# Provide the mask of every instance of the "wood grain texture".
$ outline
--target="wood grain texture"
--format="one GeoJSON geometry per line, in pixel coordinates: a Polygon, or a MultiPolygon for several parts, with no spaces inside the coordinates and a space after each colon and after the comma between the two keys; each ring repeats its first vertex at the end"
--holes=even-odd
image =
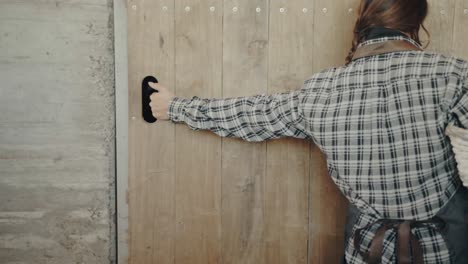
{"type": "MultiPolygon", "coordinates": [[[[266,263],[264,255],[264,185],[266,170],[266,142],[250,143],[237,138],[223,138],[222,147],[222,263],[232,263],[259,264],[266,263]]],[[[223,41],[223,97],[250,96],[267,92],[268,58],[268,0],[263,0],[224,0],[223,41]],[[232,11],[235,7],[239,8],[237,12],[232,11]],[[259,8],[259,12],[255,11],[259,8]]]]}
{"type": "Polygon", "coordinates": [[[452,47],[453,55],[460,57],[468,61],[468,44],[467,46],[468,40],[468,0],[456,0],[455,10],[454,15],[454,23],[453,38],[452,47]]]}
{"type": "Polygon", "coordinates": [[[168,12],[162,12],[160,6],[167,5],[170,11],[174,9],[174,0],[149,1],[136,0],[129,2],[129,6],[134,8],[128,8],[129,38],[129,108],[130,115],[129,124],[129,193],[128,197],[129,209],[129,263],[170,263],[173,258],[174,246],[175,212],[174,214],[175,173],[174,169],[175,129],[174,124],[167,122],[162,122],[157,125],[148,124],[142,119],[141,110],[141,81],[147,75],[157,74],[157,78],[171,90],[174,86],[174,15],[168,12]]]}
{"type": "MultiPolygon", "coordinates": [[[[194,131],[182,124],[176,127],[176,154],[175,158],[176,168],[176,241],[175,262],[201,264],[220,263],[221,225],[221,138],[209,131],[194,131]]],[[[175,6],[176,40],[176,86],[175,91],[177,96],[185,97],[198,96],[207,98],[214,97],[221,98],[222,86],[222,12],[209,12],[209,7],[214,6],[216,10],[223,10],[222,0],[177,0],[175,6]],[[187,6],[190,10],[186,11],[187,6]]]]}
{"type": "MultiPolygon", "coordinates": [[[[344,243],[343,239],[347,202],[328,175],[326,158],[313,142],[288,138],[252,143],[233,138],[221,138],[208,131],[192,131],[186,125],[164,122],[148,125],[141,118],[140,82],[145,75],[155,74],[162,83],[181,97],[225,98],[288,91],[300,88],[306,79],[325,68],[343,65],[351,45],[352,35],[359,0],[154,0],[132,0],[128,2],[129,50],[129,241],[130,263],[266,263],[270,264],[297,263],[339,263],[343,255],[344,243]]],[[[444,1],[430,0],[431,9],[427,24],[432,36],[430,50],[467,57],[466,43],[468,15],[463,12],[468,6],[468,0],[454,0],[444,1]]]]}
{"type": "MultiPolygon", "coordinates": [[[[265,181],[265,238],[267,263],[307,263],[308,221],[308,195],[310,143],[299,139],[287,138],[267,141],[267,175],[265,181]]],[[[270,15],[269,36],[270,40],[269,53],[268,93],[283,92],[301,88],[305,79],[310,75],[312,66],[313,21],[312,2],[304,0],[295,1],[279,0],[270,0],[270,15]],[[303,8],[307,8],[309,12],[302,12],[303,8]]]]}
{"type": "MultiPolygon", "coordinates": [[[[338,263],[343,258],[344,250],[344,228],[346,219],[347,201],[336,186],[328,174],[326,158],[316,145],[312,143],[311,150],[309,216],[309,263],[338,263]]],[[[313,60],[313,71],[318,72],[326,68],[342,66],[351,46],[353,36],[352,33],[357,15],[357,11],[359,4],[359,0],[332,0],[315,0],[315,6],[313,60]]]]}
{"type": "MultiPolygon", "coordinates": [[[[433,51],[449,55],[452,53],[452,44],[454,23],[455,5],[456,0],[446,0],[442,1],[438,0],[428,0],[429,6],[429,13],[427,18],[424,23],[430,34],[430,41],[429,46],[425,49],[428,51],[433,51]]],[[[427,37],[425,33],[421,30],[420,35],[424,45],[427,41],[427,37]]]]}

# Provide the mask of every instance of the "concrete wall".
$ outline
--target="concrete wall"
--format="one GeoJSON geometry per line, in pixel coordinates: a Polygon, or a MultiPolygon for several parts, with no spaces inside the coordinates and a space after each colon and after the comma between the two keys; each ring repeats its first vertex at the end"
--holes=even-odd
{"type": "Polygon", "coordinates": [[[112,0],[0,0],[0,263],[113,263],[115,258],[114,205],[114,126],[114,77],[112,0]]]}

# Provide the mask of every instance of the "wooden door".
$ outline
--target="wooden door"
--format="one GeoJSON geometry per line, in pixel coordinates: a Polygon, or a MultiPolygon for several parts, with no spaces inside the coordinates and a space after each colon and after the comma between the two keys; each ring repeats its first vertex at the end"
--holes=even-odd
{"type": "MultiPolygon", "coordinates": [[[[209,131],[192,131],[185,125],[164,121],[148,124],[143,121],[141,114],[141,80],[147,75],[154,75],[178,96],[189,97],[224,98],[294,90],[300,88],[303,82],[314,73],[328,67],[342,65],[350,47],[358,0],[128,0],[129,116],[129,145],[128,208],[129,212],[128,263],[201,263],[269,263],[338,263],[343,255],[343,235],[347,203],[327,174],[326,161],[319,149],[311,142],[288,138],[252,143],[233,138],[221,138],[209,131]]],[[[460,42],[468,19],[462,8],[468,8],[466,0],[446,1],[431,0],[433,7],[428,23],[433,37],[431,49],[450,52],[460,42]],[[453,16],[457,22],[454,30],[453,16]]]]}

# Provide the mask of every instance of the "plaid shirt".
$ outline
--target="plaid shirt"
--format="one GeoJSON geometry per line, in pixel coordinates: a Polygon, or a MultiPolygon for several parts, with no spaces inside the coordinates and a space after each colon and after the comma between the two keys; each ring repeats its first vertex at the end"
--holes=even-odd
{"type": "MultiPolygon", "coordinates": [[[[292,137],[313,140],[326,156],[329,174],[343,193],[362,213],[353,229],[364,228],[362,232],[361,250],[367,253],[371,241],[380,225],[374,221],[381,219],[425,220],[434,216],[448,201],[461,185],[452,149],[445,131],[448,122],[463,128],[468,128],[468,62],[458,58],[427,51],[399,51],[355,59],[348,65],[326,69],[311,76],[299,89],[288,92],[222,99],[193,97],[189,98],[176,97],[170,102],[168,116],[174,122],[184,122],[193,130],[207,129],[223,137],[238,137],[248,141],[260,141],[283,137],[292,137]]],[[[412,228],[422,247],[425,263],[450,263],[450,256],[442,235],[430,224],[412,228]]],[[[382,263],[396,263],[395,250],[396,232],[391,229],[385,233],[382,263]]],[[[352,243],[353,235],[347,243],[345,255],[348,263],[365,263],[352,243]]],[[[406,40],[421,48],[414,40],[403,36],[389,36],[363,41],[359,46],[390,40],[406,40]]]]}

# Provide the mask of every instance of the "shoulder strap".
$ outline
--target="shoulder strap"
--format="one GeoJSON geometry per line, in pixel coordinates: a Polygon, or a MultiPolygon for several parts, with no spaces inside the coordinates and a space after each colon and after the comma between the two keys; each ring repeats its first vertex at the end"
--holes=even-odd
{"type": "Polygon", "coordinates": [[[407,41],[403,40],[391,40],[362,46],[357,49],[353,57],[353,60],[364,57],[375,55],[392,52],[399,51],[414,50],[421,51],[423,50],[407,41]]]}

